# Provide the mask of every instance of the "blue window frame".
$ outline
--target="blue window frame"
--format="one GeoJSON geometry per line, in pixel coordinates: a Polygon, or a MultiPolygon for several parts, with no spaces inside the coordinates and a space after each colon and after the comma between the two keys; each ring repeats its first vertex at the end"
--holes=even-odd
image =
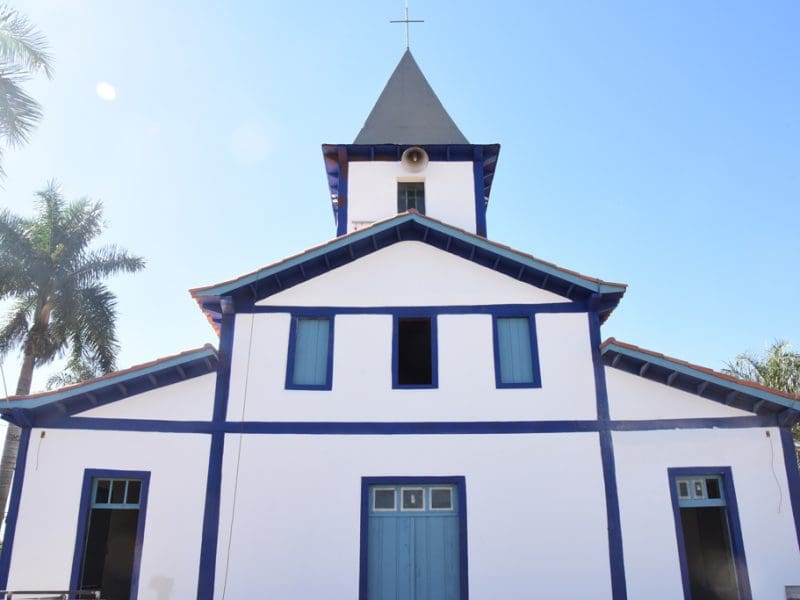
{"type": "Polygon", "coordinates": [[[286,389],[297,389],[328,390],[332,389],[333,327],[333,317],[293,316],[290,329],[286,382],[286,389]]]}
{"type": "Polygon", "coordinates": [[[439,600],[468,600],[467,534],[465,477],[461,476],[390,477],[363,477],[361,489],[361,512],[359,600],[379,600],[401,598],[435,598],[439,600]]]}
{"type": "Polygon", "coordinates": [[[437,320],[436,315],[413,316],[400,316],[395,314],[393,318],[392,386],[397,389],[430,389],[438,387],[437,332],[437,320]]]}
{"type": "Polygon", "coordinates": [[[668,468],[669,483],[674,515],[684,594],[686,599],[712,597],[727,600],[751,600],[751,593],[736,499],[730,467],[668,468]]]}
{"type": "Polygon", "coordinates": [[[495,315],[493,319],[495,374],[497,388],[520,388],[541,387],[541,383],[536,336],[535,321],[532,315],[495,315]]]}

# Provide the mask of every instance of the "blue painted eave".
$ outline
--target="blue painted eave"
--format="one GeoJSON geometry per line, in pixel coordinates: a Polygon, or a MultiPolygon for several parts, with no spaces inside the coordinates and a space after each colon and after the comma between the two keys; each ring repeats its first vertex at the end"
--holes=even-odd
{"type": "Polygon", "coordinates": [[[760,415],[776,415],[781,425],[790,425],[800,419],[800,400],[784,393],[750,382],[743,381],[709,369],[621,342],[611,338],[600,347],[604,362],[607,366],[619,369],[704,398],[760,415]]]}
{"type": "MultiPolygon", "coordinates": [[[[338,212],[341,200],[339,194],[339,182],[348,162],[381,161],[400,161],[402,154],[410,145],[385,144],[375,145],[348,144],[322,144],[322,151],[331,198],[335,222],[338,224],[338,212]]],[[[469,162],[480,161],[483,165],[483,179],[484,201],[487,206],[496,169],[500,148],[499,144],[478,145],[474,144],[423,144],[419,145],[428,153],[430,161],[452,161],[469,162]]]]}
{"type": "Polygon", "coordinates": [[[618,304],[626,289],[624,284],[606,282],[581,275],[415,212],[407,212],[340,237],[305,252],[236,279],[216,285],[191,290],[192,294],[214,325],[218,324],[223,312],[246,312],[258,301],[315,277],[400,241],[416,241],[428,244],[485,267],[574,301],[583,301],[591,304],[591,309],[598,311],[604,321],[618,304]]]}
{"type": "Polygon", "coordinates": [[[131,396],[216,371],[218,360],[217,350],[207,345],[201,348],[134,367],[58,390],[28,396],[12,397],[0,404],[0,414],[2,418],[21,427],[45,426],[64,419],[69,416],[131,396]]]}

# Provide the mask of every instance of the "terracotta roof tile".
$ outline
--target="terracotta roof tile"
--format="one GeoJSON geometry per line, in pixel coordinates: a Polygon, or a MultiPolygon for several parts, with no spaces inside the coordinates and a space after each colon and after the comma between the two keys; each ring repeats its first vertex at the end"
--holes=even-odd
{"type": "Polygon", "coordinates": [[[768,387],[752,381],[742,379],[676,358],[637,346],[629,343],[622,342],[612,337],[605,340],[601,345],[601,349],[612,344],[631,350],[645,354],[696,370],[715,377],[758,390],[763,391],[784,397],[790,400],[800,401],[800,397],[783,391],[768,387]]]}
{"type": "Polygon", "coordinates": [[[210,344],[204,344],[202,347],[184,351],[176,354],[163,357],[144,363],[138,364],[122,370],[117,371],[98,377],[52,390],[25,395],[10,396],[5,399],[7,401],[15,401],[39,398],[58,393],[74,390],[92,384],[149,368],[158,364],[193,354],[205,350],[212,350],[216,354],[216,348],[210,344]]]}

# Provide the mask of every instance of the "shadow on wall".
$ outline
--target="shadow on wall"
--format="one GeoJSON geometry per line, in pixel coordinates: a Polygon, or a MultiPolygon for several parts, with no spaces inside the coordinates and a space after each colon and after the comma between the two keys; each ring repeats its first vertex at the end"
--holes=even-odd
{"type": "Polygon", "coordinates": [[[154,600],[171,600],[174,584],[174,579],[169,577],[159,576],[151,577],[149,588],[155,592],[154,600]]]}

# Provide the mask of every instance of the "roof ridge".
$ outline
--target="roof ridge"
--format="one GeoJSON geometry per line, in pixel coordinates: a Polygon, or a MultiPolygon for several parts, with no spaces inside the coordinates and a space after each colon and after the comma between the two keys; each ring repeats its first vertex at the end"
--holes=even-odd
{"type": "Polygon", "coordinates": [[[362,235],[371,229],[405,217],[410,217],[424,221],[429,221],[489,244],[496,247],[535,261],[559,271],[587,280],[600,285],[606,285],[627,288],[628,284],[608,281],[598,278],[589,276],[573,270],[562,267],[556,264],[539,258],[535,256],[469,231],[420,213],[414,208],[375,222],[368,226],[331,239],[300,252],[241,275],[218,283],[192,288],[188,291],[195,299],[204,291],[231,284],[243,279],[260,273],[301,257],[306,254],[322,249],[329,245],[356,235],[362,235]]]}

